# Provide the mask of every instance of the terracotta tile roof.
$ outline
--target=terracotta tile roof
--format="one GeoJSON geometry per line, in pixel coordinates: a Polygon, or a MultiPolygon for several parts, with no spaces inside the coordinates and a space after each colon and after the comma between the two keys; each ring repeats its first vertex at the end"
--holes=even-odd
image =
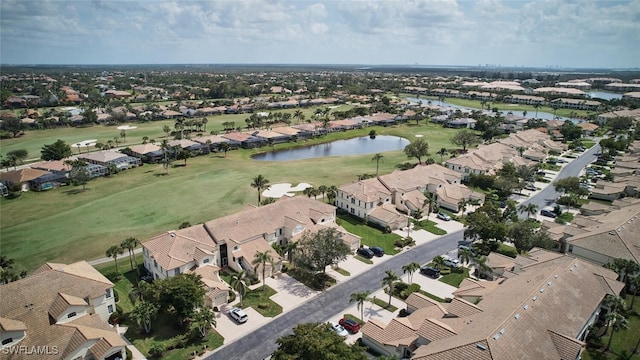
{"type": "MultiPolygon", "coordinates": [[[[509,278],[494,282],[493,289],[486,289],[478,306],[456,298],[446,307],[448,313],[439,319],[424,318],[432,324],[423,324],[424,329],[418,333],[422,339],[417,343],[424,344],[413,353],[413,359],[513,359],[516,353],[518,359],[562,358],[569,355],[572,359],[576,357],[580,342],[575,340],[606,294],[620,293],[624,284],[615,280],[618,275],[607,269],[559,254],[545,256],[542,250],[534,250],[536,257],[532,259],[516,258],[516,262],[526,264],[509,278]]],[[[374,324],[372,334],[383,343],[389,343],[384,325],[374,324]]],[[[477,284],[469,280],[460,291],[469,291],[476,288],[477,284]]],[[[398,338],[397,334],[390,332],[388,338],[398,338]]],[[[407,338],[407,334],[402,334],[402,338],[407,338]]]]}
{"type": "Polygon", "coordinates": [[[283,198],[271,204],[257,208],[251,207],[234,214],[206,222],[205,226],[215,241],[232,241],[238,243],[243,243],[272,234],[284,226],[285,218],[293,219],[303,227],[310,226],[323,219],[328,222],[333,222],[336,207],[316,200],[301,196],[288,198],[283,198]],[[244,226],[249,223],[253,226],[244,226]]]}
{"type": "Polygon", "coordinates": [[[139,154],[146,154],[152,152],[161,150],[161,147],[157,145],[149,143],[145,144],[143,144],[131,146],[130,148],[132,152],[139,154]]]}
{"type": "Polygon", "coordinates": [[[10,182],[16,184],[20,184],[26,182],[31,181],[44,175],[51,174],[47,171],[29,168],[25,168],[17,170],[12,170],[5,172],[0,172],[0,181],[5,181],[10,182]]]}
{"type": "Polygon", "coordinates": [[[286,135],[293,136],[291,135],[296,135],[300,133],[300,131],[294,128],[290,127],[279,127],[272,129],[274,132],[286,135]]]}
{"type": "Polygon", "coordinates": [[[48,312],[55,320],[66,310],[71,306],[83,306],[88,307],[89,305],[84,299],[66,294],[58,293],[51,305],[48,312]]]}
{"type": "Polygon", "coordinates": [[[376,202],[386,198],[392,195],[391,191],[381,183],[379,179],[375,178],[371,178],[357,182],[340,186],[338,189],[355,198],[364,202],[376,202]]]}
{"type": "Polygon", "coordinates": [[[361,329],[363,335],[365,335],[373,339],[382,344],[395,346],[402,345],[406,346],[414,342],[417,338],[416,329],[412,329],[402,318],[395,318],[386,326],[379,323],[375,320],[368,321],[361,329]]]}
{"type": "Polygon", "coordinates": [[[101,336],[108,339],[113,346],[125,346],[124,342],[114,329],[100,319],[98,315],[86,315],[65,324],[50,324],[49,310],[61,306],[86,304],[84,297],[96,298],[104,295],[107,289],[113,288],[113,283],[93,280],[104,276],[92,274],[98,272],[85,262],[80,262],[79,266],[49,263],[42,266],[32,275],[14,282],[0,286],[0,319],[11,319],[14,323],[8,323],[2,320],[2,326],[20,327],[20,323],[25,324],[27,336],[20,342],[20,346],[41,346],[58,347],[60,353],[54,357],[49,356],[33,357],[37,359],[63,359],[77,351],[89,338],[97,339],[101,336]],[[77,329],[76,324],[81,324],[88,329],[81,331],[77,329]],[[79,274],[73,273],[81,268],[85,273],[79,274]],[[85,335],[94,330],[91,337],[85,335]]]}
{"type": "Polygon", "coordinates": [[[16,331],[23,331],[27,329],[27,328],[24,322],[8,318],[0,317],[0,329],[5,332],[16,331]]]}
{"type": "Polygon", "coordinates": [[[53,161],[49,161],[38,163],[32,166],[32,168],[47,171],[53,171],[64,172],[72,170],[70,165],[65,163],[65,160],[51,160],[53,161]]]}
{"type": "Polygon", "coordinates": [[[78,155],[78,158],[93,161],[105,163],[111,161],[127,157],[127,155],[125,154],[113,151],[98,151],[100,152],[89,153],[85,153],[78,155]]]}
{"type": "Polygon", "coordinates": [[[143,243],[143,247],[148,249],[150,256],[161,266],[168,271],[185,265],[195,260],[201,252],[213,255],[218,251],[218,246],[213,240],[203,225],[199,224],[187,228],[174,231],[170,231],[156,236],[143,243]]]}
{"type": "Polygon", "coordinates": [[[246,140],[252,137],[253,136],[249,133],[241,132],[234,132],[221,135],[224,138],[234,141],[241,142],[246,140]]]}

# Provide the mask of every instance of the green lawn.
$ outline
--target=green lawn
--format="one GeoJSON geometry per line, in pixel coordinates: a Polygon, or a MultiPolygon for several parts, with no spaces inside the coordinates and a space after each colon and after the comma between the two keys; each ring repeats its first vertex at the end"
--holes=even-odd
{"type": "MultiPolygon", "coordinates": [[[[634,304],[634,310],[628,310],[626,316],[628,323],[628,328],[616,331],[612,343],[612,351],[608,352],[604,352],[600,349],[588,348],[582,353],[582,359],[587,360],[615,360],[619,359],[636,360],[640,360],[640,352],[632,356],[630,355],[640,340],[640,307],[640,298],[637,298],[634,304]]],[[[610,330],[596,341],[604,348],[607,344],[612,331],[610,330]]],[[[630,306],[632,297],[628,295],[626,300],[627,306],[630,306]]]]}
{"type": "Polygon", "coordinates": [[[420,293],[434,300],[442,303],[445,300],[435,295],[423,290],[419,290],[419,294],[420,293]]]}
{"type": "Polygon", "coordinates": [[[458,287],[464,279],[469,277],[469,269],[465,267],[459,270],[452,270],[451,274],[444,275],[437,280],[455,287],[458,287]]]}
{"type": "Polygon", "coordinates": [[[340,274],[347,277],[351,275],[350,272],[337,266],[332,269],[334,270],[340,274]]]}
{"type": "Polygon", "coordinates": [[[397,310],[397,309],[398,308],[393,305],[389,305],[388,301],[383,300],[379,298],[374,298],[373,301],[373,303],[381,307],[386,310],[387,310],[393,313],[394,312],[397,310]]]}
{"type": "MultiPolygon", "coordinates": [[[[196,224],[234,213],[257,201],[257,191],[250,186],[252,178],[261,173],[273,184],[283,182],[296,183],[307,182],[315,186],[341,185],[356,180],[358,174],[375,173],[376,163],[371,161],[371,155],[317,158],[284,162],[258,162],[251,159],[251,155],[267,149],[230,151],[226,156],[215,154],[188,159],[188,166],[171,167],[165,176],[161,165],[147,165],[125,171],[112,177],[93,180],[87,184],[88,191],[76,192],[74,187],[65,187],[41,193],[27,192],[17,199],[1,198],[0,236],[3,255],[15,259],[16,263],[31,271],[47,261],[66,262],[103,257],[107,248],[131,236],[143,241],[157,234],[177,228],[184,221],[196,224]]],[[[381,135],[395,135],[414,139],[416,134],[422,134],[433,150],[441,147],[454,148],[448,139],[457,131],[430,124],[373,128],[381,135]]],[[[79,132],[75,141],[96,137],[91,133],[100,127],[82,129],[71,128],[39,131],[28,131],[24,138],[15,140],[41,144],[53,142],[65,132],[79,132]],[[42,138],[37,141],[34,134],[42,138]]],[[[394,254],[393,240],[397,235],[383,234],[363,226],[353,226],[355,232],[362,231],[365,245],[382,246],[388,254],[394,254]]],[[[312,141],[278,145],[269,149],[278,149],[349,137],[366,136],[371,128],[331,134],[323,138],[312,141]]],[[[385,152],[380,165],[380,174],[391,173],[399,164],[409,161],[403,151],[385,152]]],[[[11,141],[2,140],[2,151],[18,148],[11,141]]],[[[153,125],[160,135],[161,123],[136,124],[141,127],[153,125]]],[[[209,122],[207,129],[214,127],[217,117],[209,122]]],[[[133,143],[134,136],[130,134],[126,143],[133,143]]]]}
{"type": "Polygon", "coordinates": [[[437,235],[444,235],[448,233],[444,230],[436,226],[436,223],[432,221],[423,220],[421,221],[414,221],[415,229],[422,229],[437,235]]]}
{"type": "Polygon", "coordinates": [[[359,255],[355,255],[354,258],[366,264],[370,264],[369,265],[373,264],[373,261],[369,259],[367,259],[359,255]]]}
{"type": "Polygon", "coordinates": [[[361,242],[370,247],[378,246],[384,249],[385,254],[393,255],[398,252],[395,248],[394,241],[402,238],[398,235],[393,233],[385,233],[378,229],[369,226],[364,223],[363,220],[351,215],[338,215],[338,223],[348,231],[361,237],[361,242]]]}
{"type": "MultiPolygon", "coordinates": [[[[506,111],[527,111],[527,118],[534,118],[536,111],[535,107],[531,105],[518,104],[498,103],[493,102],[488,104],[492,110],[495,108],[506,111]]],[[[481,101],[477,100],[454,98],[446,98],[445,102],[461,106],[478,109],[482,108],[481,101]]],[[[555,113],[557,116],[568,117],[573,113],[578,116],[582,116],[586,117],[593,112],[583,110],[562,109],[557,109],[555,113]]],[[[542,106],[537,109],[540,112],[554,113],[554,109],[548,106],[542,106]]],[[[433,104],[439,105],[439,101],[435,98],[430,98],[433,104]]]]}
{"type": "Polygon", "coordinates": [[[263,290],[262,286],[251,291],[247,292],[243,298],[243,308],[251,307],[265,317],[274,317],[282,313],[282,307],[269,298],[277,293],[277,292],[268,286],[265,286],[263,290]]]}

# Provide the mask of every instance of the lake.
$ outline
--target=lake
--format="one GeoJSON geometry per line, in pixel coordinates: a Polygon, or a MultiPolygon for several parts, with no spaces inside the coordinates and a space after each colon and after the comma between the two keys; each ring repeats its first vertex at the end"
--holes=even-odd
{"type": "Polygon", "coordinates": [[[323,144],[306,146],[283,150],[269,152],[253,155],[251,159],[262,161],[284,161],[336,156],[374,154],[388,151],[403,150],[405,146],[409,144],[409,140],[401,137],[382,135],[377,135],[373,140],[369,136],[361,137],[345,140],[339,140],[323,144]]]}

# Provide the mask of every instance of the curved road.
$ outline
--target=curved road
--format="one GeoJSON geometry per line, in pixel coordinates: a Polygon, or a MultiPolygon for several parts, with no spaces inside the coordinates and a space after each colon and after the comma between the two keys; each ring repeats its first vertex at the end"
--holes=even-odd
{"type": "MultiPolygon", "coordinates": [[[[273,320],[249,334],[231,343],[225,345],[205,359],[235,359],[258,360],[268,357],[277,347],[276,340],[285,335],[290,334],[293,327],[298,323],[326,321],[332,316],[343,311],[350,306],[349,301],[350,294],[363,291],[380,289],[382,279],[386,270],[391,270],[402,275],[402,266],[414,261],[422,264],[437,256],[456,248],[459,241],[463,241],[463,230],[447,235],[394,256],[387,261],[363,273],[333,287],[296,308],[277,317],[273,320]]],[[[593,160],[600,147],[596,145],[564,167],[558,175],[557,179],[572,176],[577,176],[581,170],[593,160]]],[[[548,186],[539,193],[523,203],[534,203],[541,208],[547,205],[547,199],[555,199],[558,195],[552,186],[548,186]]]]}

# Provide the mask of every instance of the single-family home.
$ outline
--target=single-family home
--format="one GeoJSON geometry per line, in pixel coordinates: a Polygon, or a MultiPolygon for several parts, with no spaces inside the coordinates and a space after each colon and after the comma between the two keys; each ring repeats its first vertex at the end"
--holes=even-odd
{"type": "Polygon", "coordinates": [[[12,170],[4,172],[0,172],[0,181],[8,187],[15,184],[20,184],[22,191],[30,191],[28,190],[41,191],[47,190],[64,185],[68,182],[67,178],[63,175],[37,169],[27,168],[22,168],[24,169],[12,170]]]}
{"type": "Polygon", "coordinates": [[[145,144],[136,145],[129,147],[128,155],[139,158],[144,162],[151,163],[157,163],[161,161],[164,156],[164,152],[160,146],[154,144],[149,143],[145,144]]]}
{"type": "Polygon", "coordinates": [[[417,293],[411,295],[406,299],[408,316],[396,318],[387,323],[371,319],[361,328],[362,344],[385,356],[420,360],[443,359],[491,359],[495,360],[528,359],[579,359],[592,325],[606,313],[602,306],[605,295],[618,295],[625,285],[616,280],[618,275],[610,270],[581,260],[534,248],[529,258],[521,256],[500,263],[502,274],[498,281],[482,282],[470,279],[463,280],[450,303],[437,303],[417,293]]]}
{"type": "Polygon", "coordinates": [[[94,359],[107,360],[126,359],[126,342],[114,327],[108,324],[109,315],[114,312],[116,308],[113,283],[84,261],[68,264],[46,263],[28,277],[0,286],[0,334],[2,354],[11,358],[24,358],[27,354],[24,349],[39,349],[38,358],[57,359],[94,359]]]}
{"type": "Polygon", "coordinates": [[[448,159],[444,164],[447,168],[458,172],[462,174],[463,179],[469,176],[469,174],[492,174],[503,166],[504,163],[511,162],[518,156],[518,151],[511,146],[498,142],[492,144],[481,146],[467,153],[457,157],[448,159]]]}
{"type": "Polygon", "coordinates": [[[142,163],[141,159],[118,152],[106,150],[92,153],[85,153],[78,155],[78,159],[83,160],[91,164],[101,165],[107,167],[111,165],[115,166],[121,170],[127,169],[141,165],[142,163]]]}

